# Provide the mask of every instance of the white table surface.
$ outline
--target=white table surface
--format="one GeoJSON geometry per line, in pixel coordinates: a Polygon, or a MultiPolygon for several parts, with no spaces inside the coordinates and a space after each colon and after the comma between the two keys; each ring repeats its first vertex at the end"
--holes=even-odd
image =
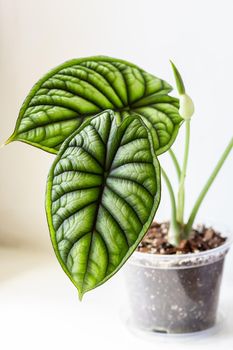
{"type": "Polygon", "coordinates": [[[216,328],[205,334],[185,337],[160,335],[148,335],[134,332],[127,324],[127,308],[125,308],[125,293],[123,277],[124,271],[120,272],[106,284],[87,294],[82,302],[79,302],[75,288],[64,274],[52,253],[40,253],[27,249],[0,247],[0,350],[70,349],[114,349],[170,349],[176,350],[191,349],[208,349],[215,350],[222,346],[227,350],[233,348],[233,281],[229,278],[232,274],[231,268],[228,264],[224,275],[220,303],[220,309],[221,313],[219,322],[216,328]]]}

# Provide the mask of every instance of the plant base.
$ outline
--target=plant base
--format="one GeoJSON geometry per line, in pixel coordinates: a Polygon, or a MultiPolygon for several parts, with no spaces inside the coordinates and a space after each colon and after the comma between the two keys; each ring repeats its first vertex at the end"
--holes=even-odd
{"type": "Polygon", "coordinates": [[[155,332],[168,333],[187,333],[205,330],[215,325],[216,317],[216,312],[218,304],[220,286],[223,268],[223,259],[214,263],[207,265],[194,268],[176,269],[150,269],[136,266],[131,268],[131,273],[137,278],[130,279],[129,281],[133,317],[137,325],[141,328],[155,332]]]}
{"type": "Polygon", "coordinates": [[[160,255],[135,252],[129,261],[126,271],[127,283],[133,321],[136,326],[143,330],[162,333],[189,333],[201,331],[211,328],[215,325],[219,296],[220,286],[222,277],[225,255],[229,248],[229,244],[226,242],[221,246],[206,252],[176,255],[160,255]]]}

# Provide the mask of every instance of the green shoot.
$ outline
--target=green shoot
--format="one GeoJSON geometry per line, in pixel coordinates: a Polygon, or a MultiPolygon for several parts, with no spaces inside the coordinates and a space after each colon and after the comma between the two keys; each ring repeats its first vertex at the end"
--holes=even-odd
{"type": "Polygon", "coordinates": [[[189,153],[190,135],[191,118],[194,112],[194,106],[191,98],[186,93],[185,87],[181,75],[172,61],[171,63],[177,87],[178,92],[180,96],[180,107],[179,111],[181,116],[184,120],[185,128],[185,136],[184,153],[182,165],[181,167],[173,150],[168,150],[173,162],[178,178],[178,188],[177,201],[175,198],[174,191],[170,180],[165,171],[161,169],[163,177],[169,192],[171,204],[171,214],[170,227],[168,236],[168,240],[172,245],[178,246],[182,239],[188,239],[192,230],[193,224],[199,209],[209,189],[219,172],[233,147],[233,137],[230,141],[219,160],[217,164],[199,195],[189,216],[187,223],[184,222],[185,202],[185,182],[187,170],[189,153]]]}

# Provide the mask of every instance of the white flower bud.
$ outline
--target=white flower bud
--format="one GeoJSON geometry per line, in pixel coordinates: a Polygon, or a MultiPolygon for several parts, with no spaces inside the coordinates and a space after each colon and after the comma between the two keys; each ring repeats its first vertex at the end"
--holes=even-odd
{"type": "Polygon", "coordinates": [[[191,119],[191,118],[194,113],[194,104],[191,98],[185,93],[179,96],[180,104],[179,113],[184,120],[187,120],[191,119]]]}

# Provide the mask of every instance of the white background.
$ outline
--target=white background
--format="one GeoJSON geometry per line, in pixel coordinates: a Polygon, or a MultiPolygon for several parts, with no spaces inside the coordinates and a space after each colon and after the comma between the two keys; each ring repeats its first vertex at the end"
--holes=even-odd
{"type": "MultiPolygon", "coordinates": [[[[195,103],[196,113],[193,118],[189,167],[187,182],[187,213],[191,208],[192,204],[211,170],[232,135],[233,125],[232,97],[233,27],[233,1],[186,0],[146,0],[142,1],[134,0],[65,0],[0,0],[0,92],[1,112],[0,143],[4,142],[13,130],[20,106],[32,85],[51,68],[70,58],[103,54],[132,61],[151,73],[163,78],[174,85],[169,59],[173,59],[182,73],[188,91],[195,103]]],[[[98,348],[106,349],[117,344],[124,348],[151,345],[128,334],[120,321],[115,324],[113,319],[119,312],[109,313],[109,306],[120,307],[122,284],[119,276],[95,291],[80,305],[75,292],[55,261],[49,239],[44,210],[44,193],[47,174],[54,156],[20,143],[14,143],[0,150],[0,249],[1,255],[0,290],[2,294],[3,312],[1,329],[5,335],[3,349],[15,349],[15,343],[20,350],[26,344],[25,349],[32,349],[30,341],[40,344],[42,338],[57,348],[67,343],[80,348],[79,339],[87,338],[87,344],[81,344],[86,350],[89,341],[98,348]],[[80,326],[82,337],[78,338],[80,326]],[[115,326],[114,332],[109,330],[115,326]]],[[[231,154],[200,210],[199,219],[220,222],[233,229],[232,217],[233,211],[232,201],[233,195],[232,179],[233,165],[231,154]]],[[[168,218],[170,213],[168,196],[164,188],[162,202],[156,218],[168,218]]],[[[232,252],[228,259],[229,268],[226,273],[225,284],[233,282],[230,266],[233,261],[232,252]]],[[[182,131],[175,145],[178,156],[182,159],[182,131]]],[[[175,180],[175,175],[170,162],[162,156],[161,161],[175,180]]],[[[222,345],[224,340],[219,338],[222,345]]]]}

